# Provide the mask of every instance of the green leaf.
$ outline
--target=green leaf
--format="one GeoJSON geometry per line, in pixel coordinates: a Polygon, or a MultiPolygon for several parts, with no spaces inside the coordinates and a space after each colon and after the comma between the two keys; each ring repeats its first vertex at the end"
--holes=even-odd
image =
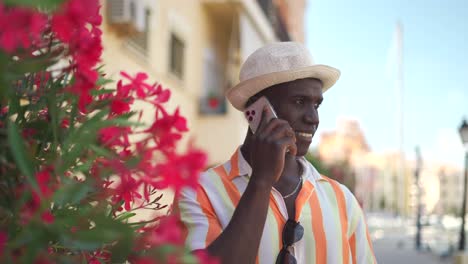
{"type": "Polygon", "coordinates": [[[69,204],[77,204],[85,198],[89,193],[93,191],[93,187],[91,185],[84,182],[77,182],[73,180],[69,180],[69,184],[63,184],[59,190],[54,194],[54,203],[59,206],[63,206],[69,204]]]}
{"type": "Polygon", "coordinates": [[[35,0],[4,0],[5,5],[18,5],[30,7],[35,8],[49,9],[53,9],[55,8],[63,2],[66,0],[39,0],[41,1],[35,0]]]}
{"type": "Polygon", "coordinates": [[[11,66],[10,72],[16,75],[20,75],[28,73],[33,73],[37,72],[42,71],[50,66],[54,65],[57,61],[57,60],[49,58],[43,57],[39,57],[41,58],[33,58],[24,60],[19,62],[12,65],[11,66]]]}
{"type": "Polygon", "coordinates": [[[182,256],[180,259],[181,263],[188,264],[197,264],[199,263],[198,259],[194,256],[190,254],[189,254],[182,256]]]}
{"type": "Polygon", "coordinates": [[[52,131],[52,133],[54,141],[54,145],[58,144],[58,131],[59,127],[58,122],[58,112],[57,101],[56,92],[58,87],[57,85],[53,85],[51,90],[52,92],[48,94],[47,99],[48,112],[50,117],[51,117],[51,123],[50,128],[52,131]]]}
{"type": "Polygon", "coordinates": [[[105,127],[110,126],[122,126],[127,127],[134,126],[138,127],[140,126],[144,126],[145,124],[140,122],[132,121],[129,120],[125,118],[118,117],[110,120],[104,120],[103,123],[105,127]]]}
{"type": "Polygon", "coordinates": [[[34,177],[34,168],[33,161],[27,154],[26,149],[23,142],[24,139],[20,136],[20,132],[17,126],[13,121],[9,120],[7,129],[8,135],[8,140],[11,152],[15,160],[17,165],[22,173],[26,176],[26,178],[33,188],[38,191],[37,183],[34,177]]]}
{"type": "Polygon", "coordinates": [[[109,94],[115,92],[115,90],[113,89],[101,89],[97,90],[92,90],[91,93],[92,96],[96,96],[105,94],[109,94]]]}
{"type": "Polygon", "coordinates": [[[94,159],[90,159],[85,162],[74,167],[72,171],[77,172],[88,172],[91,168],[94,162],[94,159]]]}
{"type": "MultiPolygon", "coordinates": [[[[96,83],[97,86],[101,86],[111,83],[115,82],[113,80],[104,78],[105,77],[100,76],[96,83]]],[[[115,91],[114,89],[113,91],[115,91]]]]}
{"type": "Polygon", "coordinates": [[[108,149],[92,144],[88,147],[92,150],[97,154],[101,156],[107,157],[108,158],[112,158],[116,156],[116,154],[111,151],[108,150],[108,149]]]}
{"type": "MultiPolygon", "coordinates": [[[[117,241],[123,241],[124,245],[129,245],[127,250],[131,250],[131,242],[133,235],[133,231],[129,226],[114,219],[105,217],[106,216],[98,215],[93,219],[95,225],[92,229],[86,230],[82,230],[74,234],[73,241],[72,241],[72,246],[78,249],[87,250],[92,250],[107,244],[113,243],[117,241]]],[[[120,248],[118,249],[122,251],[121,253],[125,253],[126,249],[120,248]]],[[[116,263],[113,260],[112,263],[116,263]]]]}
{"type": "Polygon", "coordinates": [[[130,212],[125,212],[121,214],[116,218],[116,220],[123,221],[128,219],[136,215],[136,213],[130,212]]]}
{"type": "Polygon", "coordinates": [[[127,259],[131,252],[133,244],[132,234],[133,233],[129,232],[128,233],[124,233],[124,235],[122,239],[121,239],[112,247],[111,252],[111,263],[124,263],[127,259]]]}

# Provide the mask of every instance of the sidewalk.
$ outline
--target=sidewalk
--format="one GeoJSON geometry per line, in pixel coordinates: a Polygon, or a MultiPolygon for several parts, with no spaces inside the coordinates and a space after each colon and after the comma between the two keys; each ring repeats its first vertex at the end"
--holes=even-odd
{"type": "Polygon", "coordinates": [[[390,264],[394,263],[403,264],[407,263],[410,264],[453,264],[453,258],[448,258],[442,259],[429,252],[419,251],[414,250],[414,245],[410,241],[393,236],[394,237],[387,237],[373,241],[373,245],[377,260],[379,264],[390,264]]]}

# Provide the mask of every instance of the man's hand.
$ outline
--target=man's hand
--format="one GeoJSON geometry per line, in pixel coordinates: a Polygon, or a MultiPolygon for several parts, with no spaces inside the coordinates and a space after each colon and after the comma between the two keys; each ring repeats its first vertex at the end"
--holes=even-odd
{"type": "Polygon", "coordinates": [[[282,173],[285,163],[285,159],[286,155],[296,155],[297,151],[295,133],[287,121],[278,118],[274,118],[268,122],[264,119],[266,108],[263,111],[262,118],[259,127],[253,137],[250,149],[250,161],[252,168],[252,180],[267,186],[271,186],[278,181],[282,173]]]}

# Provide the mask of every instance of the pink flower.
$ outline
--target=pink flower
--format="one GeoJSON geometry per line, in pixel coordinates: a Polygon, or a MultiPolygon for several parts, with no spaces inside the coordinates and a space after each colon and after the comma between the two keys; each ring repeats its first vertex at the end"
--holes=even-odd
{"type": "Polygon", "coordinates": [[[207,159],[206,154],[198,150],[190,149],[189,152],[183,155],[177,155],[173,153],[167,153],[167,160],[165,163],[161,163],[156,166],[156,170],[161,179],[158,178],[158,180],[152,184],[156,189],[170,187],[174,189],[177,194],[182,188],[187,186],[189,187],[196,188],[200,172],[205,168],[207,159]]]}
{"type": "Polygon", "coordinates": [[[220,262],[218,259],[210,255],[209,254],[206,250],[196,250],[194,254],[197,258],[200,264],[219,264],[220,262]]]}
{"type": "Polygon", "coordinates": [[[97,264],[104,263],[109,263],[110,257],[111,257],[110,253],[102,251],[103,250],[98,250],[92,254],[86,254],[87,263],[97,264]]]}
{"type": "Polygon", "coordinates": [[[33,128],[24,128],[22,134],[23,138],[28,139],[29,139],[36,134],[37,134],[37,130],[33,128]]]}
{"type": "Polygon", "coordinates": [[[181,228],[180,223],[177,217],[173,216],[166,216],[162,217],[156,226],[144,228],[144,243],[151,246],[156,246],[164,244],[183,245],[185,239],[181,228]]]}
{"type": "Polygon", "coordinates": [[[33,263],[36,264],[54,264],[55,262],[51,260],[44,256],[44,255],[41,254],[37,257],[36,258],[33,263]]]}
{"type": "Polygon", "coordinates": [[[111,107],[111,113],[115,115],[120,115],[124,113],[126,113],[130,111],[130,107],[129,103],[128,103],[123,100],[119,99],[116,99],[112,101],[111,104],[110,109],[111,107]]]}
{"type": "Polygon", "coordinates": [[[46,198],[52,197],[51,196],[53,192],[52,188],[50,187],[51,179],[50,173],[51,169],[49,168],[47,168],[37,173],[36,174],[36,180],[38,184],[41,194],[46,198]]]}
{"type": "Polygon", "coordinates": [[[98,26],[102,23],[102,19],[99,13],[100,6],[99,1],[93,0],[71,0],[69,1],[65,1],[60,10],[60,11],[55,14],[52,19],[52,28],[54,32],[56,32],[58,38],[65,42],[70,42],[74,36],[74,35],[78,34],[77,32],[89,24],[94,27],[98,26]]]}
{"type": "MultiPolygon", "coordinates": [[[[102,46],[101,37],[102,33],[100,29],[94,28],[90,31],[84,27],[79,33],[78,39],[73,43],[70,44],[70,48],[73,55],[78,68],[79,72],[93,68],[100,60],[103,48],[102,46]]],[[[89,79],[93,82],[98,78],[93,76],[93,77],[89,79]]],[[[94,71],[96,75],[98,74],[94,71]]]]}
{"type": "Polygon", "coordinates": [[[43,221],[47,224],[51,224],[53,223],[55,219],[53,214],[49,211],[47,211],[41,214],[41,216],[42,221],[43,221]]]}
{"type": "Polygon", "coordinates": [[[64,129],[69,128],[70,122],[68,118],[64,118],[61,122],[60,125],[60,127],[64,129]]]}
{"type": "Polygon", "coordinates": [[[0,257],[2,256],[5,249],[6,242],[8,241],[8,237],[6,233],[2,231],[0,231],[0,257]]]}
{"type": "Polygon", "coordinates": [[[114,196],[115,200],[115,201],[119,201],[123,200],[124,202],[124,207],[127,211],[131,209],[131,203],[135,202],[136,199],[141,199],[142,197],[140,193],[139,192],[139,187],[140,185],[134,178],[130,177],[123,177],[121,182],[115,190],[116,195],[114,196]]]}
{"type": "Polygon", "coordinates": [[[0,47],[9,53],[13,52],[19,48],[27,49],[34,43],[40,41],[41,35],[45,27],[47,20],[46,15],[34,11],[34,10],[21,7],[12,7],[7,9],[1,2],[0,4],[0,47]]]}
{"type": "Polygon", "coordinates": [[[130,94],[130,90],[128,85],[122,85],[122,81],[118,81],[117,86],[116,93],[111,95],[110,94],[100,97],[103,99],[110,99],[111,101],[111,115],[120,115],[124,113],[126,113],[130,111],[130,105],[134,103],[134,98],[129,95],[130,94]]]}
{"type": "Polygon", "coordinates": [[[152,134],[160,149],[167,149],[171,150],[174,148],[175,144],[181,137],[180,132],[184,132],[188,131],[186,120],[185,118],[179,115],[179,109],[177,109],[173,115],[168,114],[164,109],[160,108],[160,112],[162,113],[162,117],[159,118],[153,123],[149,129],[145,130],[145,132],[152,134]]]}
{"type": "Polygon", "coordinates": [[[130,146],[130,144],[128,136],[131,131],[131,128],[127,127],[119,127],[113,126],[111,127],[106,127],[100,130],[99,133],[99,138],[102,144],[103,144],[110,147],[117,146],[126,147],[130,146]]]}
{"type": "Polygon", "coordinates": [[[135,91],[138,98],[142,99],[146,97],[149,90],[150,91],[151,90],[151,86],[144,81],[149,77],[146,73],[137,73],[135,77],[132,77],[127,73],[123,71],[120,74],[125,78],[131,81],[131,83],[126,85],[130,90],[134,90],[135,91]]]}
{"type": "Polygon", "coordinates": [[[132,257],[131,263],[138,264],[157,264],[159,263],[155,260],[149,257],[134,257],[133,259],[132,257]]]}

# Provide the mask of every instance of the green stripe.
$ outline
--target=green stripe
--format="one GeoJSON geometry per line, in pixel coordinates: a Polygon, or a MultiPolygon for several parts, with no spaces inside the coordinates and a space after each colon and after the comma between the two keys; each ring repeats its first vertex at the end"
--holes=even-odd
{"type": "MultiPolygon", "coordinates": [[[[337,247],[335,254],[339,254],[339,259],[342,263],[343,257],[342,234],[339,210],[337,198],[334,190],[331,184],[327,180],[327,182],[322,183],[323,190],[325,190],[327,194],[327,198],[328,198],[330,202],[329,207],[332,211],[333,217],[328,217],[324,214],[324,210],[322,210],[324,221],[324,225],[333,221],[336,230],[338,231],[336,237],[329,237],[329,234],[325,233],[327,239],[327,250],[330,250],[329,246],[337,247]],[[329,239],[333,243],[328,243],[329,239]]],[[[321,205],[325,204],[320,195],[318,197],[321,205]]]]}
{"type": "Polygon", "coordinates": [[[301,215],[300,219],[301,224],[304,228],[304,239],[303,237],[305,244],[305,258],[308,264],[309,263],[315,263],[315,255],[316,257],[315,247],[316,243],[313,232],[312,219],[313,218],[309,200],[308,200],[304,206],[301,215]]]}
{"type": "Polygon", "coordinates": [[[211,179],[210,183],[212,183],[217,191],[217,194],[222,197],[221,198],[224,203],[228,206],[227,210],[230,210],[231,214],[227,217],[231,218],[233,213],[235,209],[234,205],[231,200],[225,188],[220,175],[218,175],[215,171],[211,169],[209,173],[210,173],[211,179]]]}

